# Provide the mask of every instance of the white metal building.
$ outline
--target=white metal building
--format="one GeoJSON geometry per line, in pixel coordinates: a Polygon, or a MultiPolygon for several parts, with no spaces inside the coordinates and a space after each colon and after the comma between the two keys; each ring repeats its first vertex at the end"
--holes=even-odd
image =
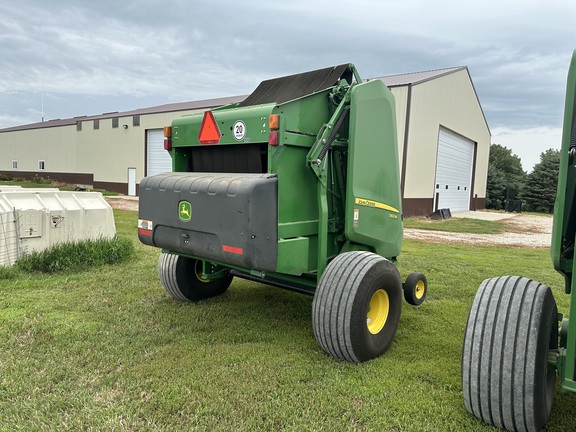
{"type": "MultiPolygon", "coordinates": [[[[467,68],[453,68],[379,78],[390,88],[395,97],[399,152],[401,159],[403,210],[405,216],[426,215],[439,208],[449,208],[453,211],[484,208],[490,141],[490,132],[467,68]]],[[[43,122],[0,130],[0,174],[15,177],[31,178],[37,176],[95,188],[112,190],[131,195],[137,195],[139,182],[143,177],[171,170],[171,159],[163,147],[163,128],[176,118],[244,99],[245,95],[226,98],[171,104],[125,112],[106,113],[101,115],[43,122]]]]}
{"type": "Polygon", "coordinates": [[[130,195],[137,195],[139,181],[148,174],[171,170],[170,157],[163,149],[163,127],[169,124],[176,118],[244,99],[245,95],[237,97],[169,104],[126,112],[107,113],[96,116],[85,116],[61,120],[54,120],[9,128],[0,130],[0,174],[12,177],[32,178],[36,177],[47,178],[94,188],[111,190],[130,195]]]}
{"type": "Polygon", "coordinates": [[[385,77],[381,79],[391,90],[395,97],[398,136],[401,158],[403,209],[404,215],[427,215],[438,209],[449,208],[452,212],[484,208],[490,144],[491,140],[490,132],[467,67],[458,67],[438,70],[385,77]]]}

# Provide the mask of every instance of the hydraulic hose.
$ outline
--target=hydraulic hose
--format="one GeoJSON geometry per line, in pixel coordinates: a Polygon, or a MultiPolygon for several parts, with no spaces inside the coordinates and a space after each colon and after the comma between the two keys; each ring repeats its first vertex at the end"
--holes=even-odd
{"type": "Polygon", "coordinates": [[[321,161],[325,156],[328,150],[332,143],[335,139],[342,125],[346,119],[349,113],[350,107],[346,106],[334,126],[329,137],[323,145],[322,149],[318,157],[318,160],[321,161]]]}

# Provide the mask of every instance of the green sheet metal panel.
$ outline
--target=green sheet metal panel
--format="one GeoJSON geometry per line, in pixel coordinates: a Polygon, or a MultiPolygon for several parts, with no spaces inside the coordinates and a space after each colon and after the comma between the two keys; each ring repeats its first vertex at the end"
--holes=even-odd
{"type": "MultiPolygon", "coordinates": [[[[572,56],[568,73],[565,104],[562,142],[560,152],[560,163],[557,195],[555,204],[552,237],[551,242],[551,256],[555,269],[565,277],[565,290],[567,294],[571,294],[570,307],[572,314],[576,309],[576,298],[573,287],[574,280],[573,275],[576,270],[576,262],[574,258],[574,250],[576,243],[576,115],[576,49],[572,56]]],[[[565,358],[559,371],[562,378],[562,385],[565,390],[576,391],[576,319],[572,317],[568,322],[565,358]]]]}
{"type": "Polygon", "coordinates": [[[282,239],[278,241],[278,256],[276,273],[281,273],[299,276],[311,270],[309,265],[310,243],[310,239],[307,237],[296,237],[298,238],[282,239]]]}
{"type": "MultiPolygon", "coordinates": [[[[213,110],[212,113],[218,125],[221,136],[218,143],[210,144],[205,145],[227,145],[247,143],[267,142],[269,133],[268,121],[268,117],[276,104],[269,104],[250,107],[246,107],[240,110],[222,108],[213,110]],[[244,126],[240,128],[240,121],[244,126]],[[240,134],[240,129],[243,129],[240,134]]],[[[174,120],[172,124],[172,143],[173,147],[201,145],[199,139],[199,135],[205,113],[200,113],[174,120]]]]}
{"type": "Polygon", "coordinates": [[[560,153],[560,164],[557,195],[555,204],[551,248],[551,256],[555,269],[566,277],[566,292],[570,293],[573,261],[573,253],[576,231],[576,205],[575,198],[576,168],[574,164],[575,157],[569,155],[571,148],[576,147],[576,124],[575,120],[576,88],[576,50],[572,56],[568,74],[565,105],[562,141],[560,153]]]}
{"type": "Polygon", "coordinates": [[[353,243],[371,246],[379,255],[393,259],[399,255],[402,242],[402,220],[400,183],[394,97],[388,89],[379,79],[356,85],[351,91],[351,101],[347,187],[345,225],[345,233],[348,240],[353,243]]]}
{"type": "Polygon", "coordinates": [[[313,172],[305,165],[306,157],[318,131],[329,116],[328,99],[328,91],[324,91],[305,98],[294,100],[278,106],[274,109],[274,113],[280,115],[279,146],[269,148],[269,172],[278,175],[278,221],[279,249],[278,272],[298,275],[316,270],[315,260],[317,244],[318,224],[317,190],[313,172]]]}

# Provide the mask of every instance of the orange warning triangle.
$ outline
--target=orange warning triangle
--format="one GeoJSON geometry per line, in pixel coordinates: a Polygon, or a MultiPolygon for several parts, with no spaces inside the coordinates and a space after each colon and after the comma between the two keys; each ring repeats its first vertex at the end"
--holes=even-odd
{"type": "Polygon", "coordinates": [[[218,144],[221,137],[221,133],[218,127],[218,125],[211,111],[205,111],[199,134],[198,136],[200,144],[218,144]]]}

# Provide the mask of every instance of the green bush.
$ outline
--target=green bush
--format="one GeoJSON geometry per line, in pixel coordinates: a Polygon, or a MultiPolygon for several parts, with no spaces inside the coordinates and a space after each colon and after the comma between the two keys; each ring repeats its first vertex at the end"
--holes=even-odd
{"type": "Polygon", "coordinates": [[[42,251],[35,251],[18,260],[15,264],[16,268],[24,272],[58,273],[63,272],[77,272],[103,265],[124,262],[134,255],[134,245],[128,238],[116,237],[112,239],[84,240],[76,242],[60,243],[42,251]]]}
{"type": "Polygon", "coordinates": [[[0,280],[4,280],[13,279],[19,274],[19,271],[13,267],[9,266],[1,266],[0,264],[0,280]]]}
{"type": "Polygon", "coordinates": [[[48,184],[52,185],[53,181],[49,178],[46,178],[36,175],[31,179],[31,182],[39,184],[48,184]]]}
{"type": "Polygon", "coordinates": [[[7,176],[3,174],[0,174],[0,181],[10,181],[10,177],[7,176]]]}

